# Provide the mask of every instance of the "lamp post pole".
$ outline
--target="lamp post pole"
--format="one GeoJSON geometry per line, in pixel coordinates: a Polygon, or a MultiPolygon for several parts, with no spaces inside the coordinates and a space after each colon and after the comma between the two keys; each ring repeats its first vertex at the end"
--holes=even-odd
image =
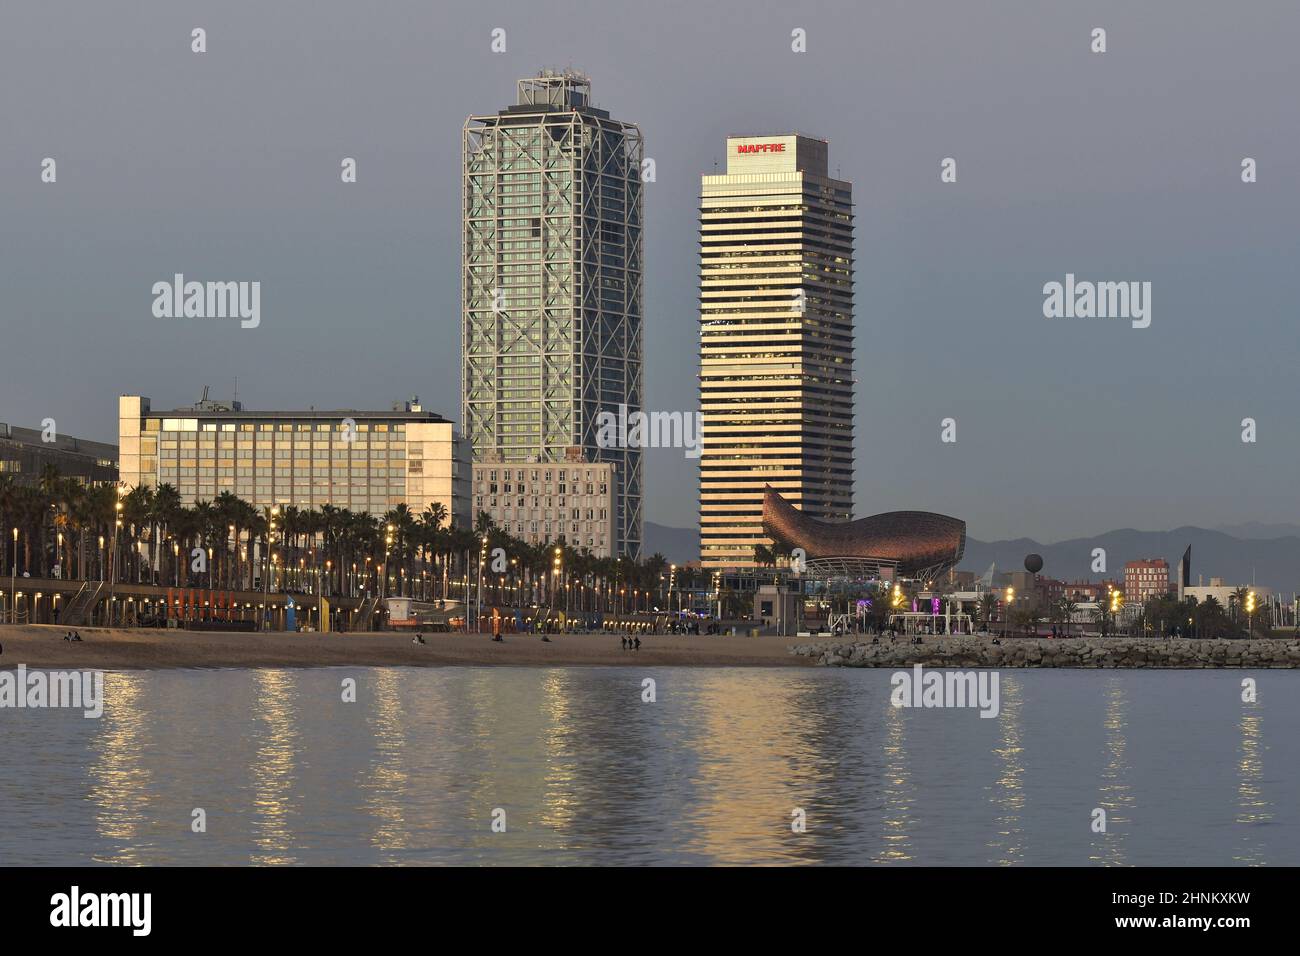
{"type": "Polygon", "coordinates": [[[123,504],[121,500],[122,489],[120,485],[117,492],[118,498],[115,504],[115,518],[109,567],[110,587],[110,599],[108,607],[109,619],[109,625],[112,626],[113,620],[113,607],[115,600],[116,579],[118,575],[119,556],[118,552],[119,544],[119,533],[122,526],[122,518],[123,504]]]}
{"type": "Polygon", "coordinates": [[[562,549],[558,545],[554,550],[553,568],[551,594],[551,609],[553,615],[556,603],[556,591],[559,586],[562,566],[562,549]]]}
{"type": "Polygon", "coordinates": [[[9,595],[11,623],[16,625],[17,621],[16,614],[16,568],[17,560],[19,528],[13,527],[13,558],[11,566],[11,587],[9,595]]]}
{"type": "Polygon", "coordinates": [[[477,591],[475,612],[475,633],[481,633],[481,624],[483,613],[483,569],[487,553],[488,541],[488,536],[485,532],[482,537],[477,573],[477,591]]]}
{"type": "Polygon", "coordinates": [[[270,579],[273,573],[274,558],[273,541],[275,526],[275,519],[279,514],[279,506],[273,506],[270,510],[270,516],[268,522],[267,545],[267,552],[265,564],[266,569],[264,577],[263,625],[269,620],[270,616],[269,595],[270,579]]]}

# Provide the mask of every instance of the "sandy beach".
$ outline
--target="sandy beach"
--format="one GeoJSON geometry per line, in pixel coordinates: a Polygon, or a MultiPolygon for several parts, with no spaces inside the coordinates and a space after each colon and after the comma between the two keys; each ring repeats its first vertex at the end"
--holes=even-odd
{"type": "Polygon", "coordinates": [[[640,651],[623,650],[618,634],[552,635],[550,644],[536,636],[508,635],[498,644],[485,635],[425,633],[426,646],[412,644],[412,635],[392,632],[339,634],[191,632],[176,630],[80,628],[81,644],[62,640],[66,628],[21,625],[0,627],[0,668],[79,668],[110,669],[300,667],[331,666],[582,666],[587,665],[797,667],[815,666],[815,660],[790,654],[794,638],[656,635],[643,638],[640,651]]]}

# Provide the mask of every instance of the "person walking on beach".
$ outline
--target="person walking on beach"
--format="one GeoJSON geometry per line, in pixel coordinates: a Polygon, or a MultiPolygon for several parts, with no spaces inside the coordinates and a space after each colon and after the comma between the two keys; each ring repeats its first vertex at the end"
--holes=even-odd
{"type": "Polygon", "coordinates": [[[635,639],[635,649],[639,651],[641,645],[641,641],[638,635],[635,639]]]}
{"type": "Polygon", "coordinates": [[[621,636],[620,639],[622,649],[626,651],[628,648],[628,644],[626,636],[621,636]]]}

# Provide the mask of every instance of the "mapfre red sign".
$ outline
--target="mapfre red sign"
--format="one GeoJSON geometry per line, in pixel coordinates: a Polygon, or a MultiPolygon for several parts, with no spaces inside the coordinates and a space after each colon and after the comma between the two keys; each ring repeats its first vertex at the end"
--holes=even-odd
{"type": "Polygon", "coordinates": [[[785,152],[786,147],[786,143],[782,142],[776,142],[774,143],[742,144],[737,144],[737,152],[742,154],[749,153],[780,153],[785,152]]]}

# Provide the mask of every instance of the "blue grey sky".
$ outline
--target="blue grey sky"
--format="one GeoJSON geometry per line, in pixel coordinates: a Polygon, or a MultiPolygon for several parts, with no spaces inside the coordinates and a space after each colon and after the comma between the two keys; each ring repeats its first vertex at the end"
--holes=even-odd
{"type": "MultiPolygon", "coordinates": [[[[62,432],[112,441],[117,393],[140,392],[167,407],[197,400],[204,384],[255,407],[379,407],[417,392],[429,408],[459,417],[459,136],[465,117],[512,103],[515,80],[544,66],[580,68],[591,76],[596,104],[640,125],[658,177],[647,189],[646,394],[650,409],[696,408],[698,177],[723,161],[727,134],[799,131],[829,140],[832,171],[853,182],[857,213],[857,513],[916,508],[962,516],[974,537],[1058,539],[1129,526],[1145,529],[1296,519],[1296,274],[1300,147],[1295,118],[1300,12],[1293,3],[785,2],[337,2],[104,3],[12,0],[0,9],[0,419],[28,426],[53,416],[62,432]],[[151,286],[178,271],[191,278],[262,281],[262,326],[153,318],[151,286]],[[1152,326],[1141,331],[1118,319],[1044,319],[1042,286],[1071,272],[1083,279],[1152,282],[1152,326]],[[340,183],[342,157],[358,159],[358,184],[340,183]],[[1107,53],[1089,52],[1091,28],[1107,29],[1107,53]],[[956,157],[958,182],[940,183],[939,162],[956,157]],[[40,161],[57,159],[58,183],[40,183],[40,161]],[[190,30],[207,29],[208,53],[190,52],[190,30]],[[1258,420],[1258,443],[1240,442],[1242,418],[1258,420]],[[1240,182],[1244,156],[1258,160],[1259,182],[1240,182]],[[957,442],[940,443],[940,421],[957,419],[957,442]],[[492,28],[507,30],[507,53],[490,52],[492,28]],[[790,31],[807,30],[807,53],[790,52],[790,31]]],[[[647,456],[647,518],[667,525],[695,524],[695,463],[661,450],[647,456]]]]}

